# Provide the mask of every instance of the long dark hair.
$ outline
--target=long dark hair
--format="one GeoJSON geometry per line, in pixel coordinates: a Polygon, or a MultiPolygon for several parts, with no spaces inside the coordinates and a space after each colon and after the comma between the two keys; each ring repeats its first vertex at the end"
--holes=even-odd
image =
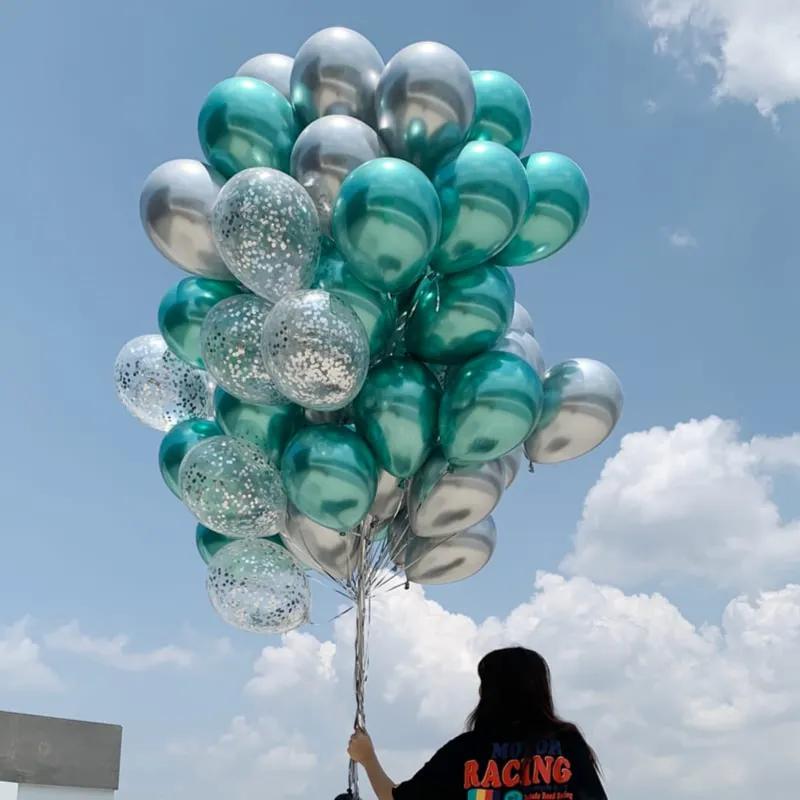
{"type": "Polygon", "coordinates": [[[553,734],[576,734],[586,746],[593,766],[599,772],[599,765],[595,754],[576,725],[559,717],[555,710],[551,686],[550,670],[546,661],[538,652],[522,647],[510,647],[492,651],[483,657],[477,666],[480,680],[480,697],[477,705],[467,720],[467,730],[493,735],[506,734],[515,731],[529,740],[553,734]]]}

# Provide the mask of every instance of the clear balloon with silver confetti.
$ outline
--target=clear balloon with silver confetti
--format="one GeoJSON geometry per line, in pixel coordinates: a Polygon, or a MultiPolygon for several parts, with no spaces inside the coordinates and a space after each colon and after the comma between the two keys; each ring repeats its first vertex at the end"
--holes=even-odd
{"type": "Polygon", "coordinates": [[[114,367],[114,380],[117,394],[124,407],[139,421],[156,430],[167,431],[179,423],[192,418],[207,419],[213,417],[213,399],[214,383],[207,372],[186,363],[171,352],[162,336],[153,334],[136,337],[126,343],[117,356],[114,367]]]}
{"type": "Polygon", "coordinates": [[[200,442],[189,450],[180,466],[179,479],[181,497],[198,520],[211,529],[226,536],[240,538],[269,536],[281,530],[285,520],[286,499],[279,471],[258,447],[243,439],[227,436],[215,436],[200,442]]]}
{"type": "Polygon", "coordinates": [[[263,335],[263,349],[264,361],[279,391],[292,401],[306,408],[327,411],[343,408],[358,394],[365,380],[369,365],[369,343],[363,326],[353,311],[334,295],[322,290],[294,293],[276,304],[267,317],[263,335]]]}
{"type": "Polygon", "coordinates": [[[229,624],[243,630],[261,634],[281,634],[296,628],[309,620],[311,596],[307,577],[287,550],[268,540],[257,539],[232,542],[219,550],[208,565],[207,590],[212,606],[222,619],[229,624]]]}
{"type": "Polygon", "coordinates": [[[290,292],[306,288],[312,284],[320,250],[320,230],[318,214],[311,198],[304,188],[290,176],[271,168],[255,167],[241,171],[226,183],[215,202],[212,213],[212,230],[218,250],[233,275],[253,292],[274,303],[290,292]]]}
{"type": "Polygon", "coordinates": [[[227,392],[246,402],[265,405],[273,405],[285,402],[270,375],[262,357],[261,340],[264,327],[270,308],[268,303],[259,297],[247,294],[230,297],[214,305],[206,316],[200,334],[202,358],[211,375],[227,392]]]}

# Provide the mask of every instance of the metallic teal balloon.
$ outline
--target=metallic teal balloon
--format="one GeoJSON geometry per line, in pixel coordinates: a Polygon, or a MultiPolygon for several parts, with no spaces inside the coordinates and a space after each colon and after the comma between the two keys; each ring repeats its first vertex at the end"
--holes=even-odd
{"type": "Polygon", "coordinates": [[[281,93],[265,82],[249,77],[232,77],[221,82],[214,87],[203,104],[198,121],[198,134],[201,146],[208,162],[227,178],[245,169],[253,167],[267,167],[288,172],[291,150],[299,131],[291,105],[281,93]]]}
{"type": "Polygon", "coordinates": [[[198,367],[205,368],[201,355],[200,332],[207,313],[217,302],[242,292],[234,282],[200,278],[186,278],[168,290],[161,302],[158,313],[159,328],[171,351],[184,361],[198,367]]]}
{"type": "Polygon", "coordinates": [[[531,192],[529,205],[522,225],[514,237],[495,259],[496,263],[508,266],[515,266],[543,259],[558,251],[575,235],[585,221],[589,207],[589,190],[585,175],[577,164],[566,156],[551,152],[534,153],[523,160],[531,192]]]}
{"type": "Polygon", "coordinates": [[[441,208],[436,191],[426,176],[414,165],[396,158],[377,158],[358,167],[350,173],[343,183],[333,211],[332,230],[336,244],[360,280],[375,289],[396,293],[407,289],[422,275],[438,242],[441,226],[441,208]]]}
{"type": "Polygon", "coordinates": [[[395,330],[397,323],[397,302],[389,293],[370,288],[357,277],[351,267],[334,248],[324,248],[323,254],[318,265],[315,280],[311,287],[322,289],[336,296],[352,309],[364,327],[368,339],[371,359],[376,359],[383,354],[395,330]]]}
{"type": "Polygon", "coordinates": [[[371,370],[361,391],[352,405],[356,428],[370,446],[380,466],[396,477],[407,478],[417,472],[436,443],[437,435],[438,410],[441,394],[438,382],[428,369],[414,359],[396,358],[383,361],[371,370]]]}
{"type": "Polygon", "coordinates": [[[259,447],[274,465],[279,465],[284,449],[294,434],[305,425],[305,418],[302,407],[289,403],[270,405],[258,405],[245,402],[217,387],[214,396],[215,415],[217,423],[225,434],[246,439],[259,447]]]}
{"type": "Polygon", "coordinates": [[[499,458],[515,448],[527,438],[538,421],[543,405],[542,381],[532,367],[519,357],[508,353],[493,351],[473,358],[461,367],[447,384],[442,400],[439,419],[439,431],[441,443],[446,456],[450,462],[457,465],[484,462],[499,458]]]}
{"type": "Polygon", "coordinates": [[[303,514],[320,524],[338,531],[348,531],[360,523],[369,511],[376,494],[378,468],[369,447],[357,433],[349,428],[332,425],[318,425],[305,428],[297,433],[289,443],[282,458],[281,469],[285,489],[290,500],[303,514]]]}
{"type": "Polygon", "coordinates": [[[465,271],[445,276],[430,276],[424,280],[417,291],[405,331],[405,342],[409,352],[428,362],[447,364],[459,363],[492,347],[505,332],[513,316],[515,292],[514,283],[506,269],[486,264],[465,271]]]}
{"type": "MultiPolygon", "coordinates": [[[[236,541],[241,541],[241,539],[233,539],[220,534],[199,523],[196,528],[196,543],[197,549],[203,561],[208,564],[213,557],[220,549],[226,545],[236,541]]],[[[266,537],[262,537],[284,548],[286,547],[279,534],[266,537]]]]}
{"type": "Polygon", "coordinates": [[[476,95],[476,106],[473,125],[468,138],[472,141],[491,141],[503,145],[519,156],[529,139],[532,124],[530,103],[524,89],[510,76],[500,71],[483,70],[471,72],[476,95]]]}
{"type": "Polygon", "coordinates": [[[159,465],[162,476],[167,486],[177,497],[181,498],[179,483],[179,470],[185,456],[194,445],[207,438],[221,435],[223,430],[213,421],[205,419],[190,419],[177,424],[163,437],[159,450],[159,465]]]}
{"type": "Polygon", "coordinates": [[[519,158],[507,148],[493,142],[470,142],[456,155],[443,163],[434,175],[433,182],[439,196],[442,210],[442,231],[440,244],[432,258],[432,266],[441,273],[451,273],[474,267],[487,261],[505,247],[517,231],[523,220],[528,205],[530,193],[526,172],[519,158]]]}

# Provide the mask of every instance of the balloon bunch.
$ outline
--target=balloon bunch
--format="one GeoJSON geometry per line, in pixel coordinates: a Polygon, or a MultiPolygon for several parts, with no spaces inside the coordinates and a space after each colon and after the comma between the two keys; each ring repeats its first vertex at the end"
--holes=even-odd
{"type": "Polygon", "coordinates": [[[198,519],[197,545],[208,566],[208,590],[214,607],[228,623],[257,632],[285,632],[309,619],[309,570],[333,579],[363,614],[369,595],[392,582],[445,583],[469,577],[486,564],[495,548],[496,530],[490,515],[517,474],[523,450],[531,462],[554,463],[580,456],[604,441],[619,418],[623,398],[616,375],[600,362],[577,358],[546,369],[529,314],[516,300],[510,268],[552,256],[576,234],[586,218],[590,197],[582,170],[565,155],[542,151],[520,158],[531,131],[531,108],[522,87],[504,72],[470,70],[457,53],[440,43],[422,42],[404,48],[386,63],[368,39],[346,28],[328,28],[308,38],[294,58],[272,54],[255,57],[212,89],[199,113],[199,137],[205,160],[167,161],[148,177],[141,196],[141,218],[152,243],[168,259],[192,274],[167,291],[157,312],[160,334],[138,337],[124,346],[116,361],[116,386],[122,402],[142,423],[166,432],[159,453],[164,481],[198,519]]]}

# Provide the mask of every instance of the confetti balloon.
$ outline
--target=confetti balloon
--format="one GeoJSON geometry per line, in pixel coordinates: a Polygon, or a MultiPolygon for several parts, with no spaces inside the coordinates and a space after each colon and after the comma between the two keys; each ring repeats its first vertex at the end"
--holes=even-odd
{"type": "Polygon", "coordinates": [[[179,476],[180,466],[190,449],[200,442],[213,436],[222,435],[222,430],[214,421],[203,419],[190,419],[177,424],[163,437],[159,450],[159,465],[162,476],[167,486],[180,499],[179,476]]]}
{"type": "Polygon", "coordinates": [[[243,171],[226,183],[215,202],[212,213],[212,230],[218,250],[233,275],[255,293],[274,303],[288,293],[310,287],[320,251],[320,230],[318,214],[310,196],[293,178],[274,169],[255,168],[243,171]]]}
{"type": "Polygon", "coordinates": [[[194,418],[210,418],[213,414],[212,396],[214,388],[213,382],[207,373],[184,362],[171,352],[162,336],[155,334],[138,337],[130,341],[120,350],[114,365],[114,379],[118,396],[125,408],[136,418],[147,426],[163,431],[168,431],[179,422],[194,418]]]}
{"type": "Polygon", "coordinates": [[[274,404],[286,402],[277,389],[264,363],[261,350],[262,331],[269,312],[269,305],[261,298],[249,294],[231,297],[215,305],[208,313],[201,329],[201,356],[210,373],[226,391],[247,402],[259,404],[274,404]]]}
{"type": "Polygon", "coordinates": [[[159,328],[173,353],[186,362],[195,366],[205,367],[201,356],[200,334],[204,320],[210,309],[222,300],[240,293],[240,289],[234,282],[214,280],[203,278],[186,278],[168,290],[161,302],[158,313],[159,328]]]}
{"type": "Polygon", "coordinates": [[[516,234],[495,259],[497,263],[509,266],[515,266],[543,259],[555,253],[574,237],[585,221],[589,208],[589,191],[585,175],[577,164],[565,155],[549,152],[533,153],[523,160],[530,188],[530,199],[523,223],[516,234]]]}
{"type": "Polygon", "coordinates": [[[236,72],[236,76],[254,78],[267,83],[278,91],[289,101],[290,95],[290,77],[294,59],[284,54],[272,53],[266,53],[254,57],[245,62],[236,72]]]}
{"type": "Polygon", "coordinates": [[[287,550],[268,540],[256,539],[234,542],[218,551],[208,564],[207,590],[213,607],[224,621],[240,629],[256,633],[284,633],[294,629],[308,621],[310,610],[310,590],[307,577],[287,550]]]}
{"type": "Polygon", "coordinates": [[[288,171],[290,154],[298,131],[292,107],[279,91],[261,80],[241,76],[226,79],[215,86],[206,99],[198,117],[198,134],[201,146],[208,162],[227,179],[246,168],[265,167],[288,171]]]}
{"type": "Polygon", "coordinates": [[[287,443],[305,423],[303,411],[299,406],[284,401],[271,405],[247,403],[242,401],[218,387],[214,394],[215,418],[222,431],[229,435],[248,440],[259,447],[274,464],[278,464],[287,443]]]}
{"type": "Polygon", "coordinates": [[[531,107],[525,92],[518,82],[503,72],[492,70],[472,71],[472,78],[476,96],[475,118],[468,139],[475,141],[491,141],[505,146],[518,156],[524,148],[531,133],[531,107]]]}
{"type": "Polygon", "coordinates": [[[360,390],[366,377],[369,363],[369,343],[363,326],[354,312],[337,297],[323,290],[311,290],[290,295],[278,303],[268,315],[263,333],[264,360],[280,392],[292,401],[307,408],[324,411],[339,409],[351,402],[360,390]]]}
{"type": "Polygon", "coordinates": [[[227,436],[217,436],[200,442],[191,449],[184,459],[179,472],[180,493],[184,501],[200,522],[223,535],[240,538],[266,536],[278,532],[284,523],[286,502],[279,472],[256,446],[245,440],[227,436]]]}
{"type": "MultiPolygon", "coordinates": [[[[197,549],[203,561],[208,564],[217,552],[225,546],[232,543],[241,541],[241,539],[236,539],[219,534],[203,525],[199,523],[196,528],[195,540],[197,549]]],[[[268,541],[272,542],[281,547],[285,547],[280,535],[277,534],[269,537],[263,537],[268,541]]]]}

